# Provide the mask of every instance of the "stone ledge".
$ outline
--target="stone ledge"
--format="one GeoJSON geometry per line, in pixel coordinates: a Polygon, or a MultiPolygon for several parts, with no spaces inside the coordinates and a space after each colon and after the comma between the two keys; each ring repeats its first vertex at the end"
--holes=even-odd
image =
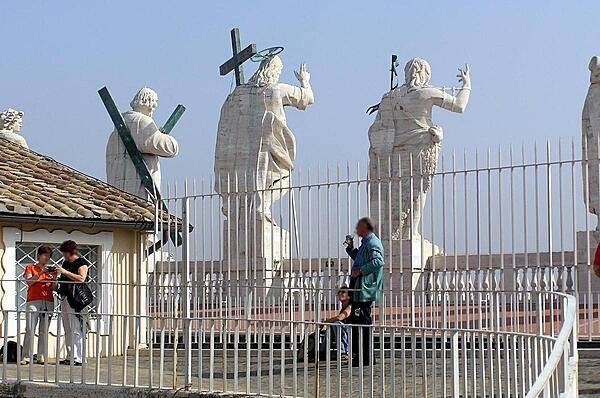
{"type": "Polygon", "coordinates": [[[246,395],[234,394],[219,394],[215,393],[181,390],[166,390],[135,387],[119,386],[111,386],[88,384],[51,383],[22,381],[18,382],[14,381],[5,381],[0,383],[0,398],[35,398],[40,397],[55,398],[79,398],[83,397],[96,398],[110,398],[119,397],[142,398],[165,398],[169,397],[192,398],[237,398],[246,397],[246,395]]]}

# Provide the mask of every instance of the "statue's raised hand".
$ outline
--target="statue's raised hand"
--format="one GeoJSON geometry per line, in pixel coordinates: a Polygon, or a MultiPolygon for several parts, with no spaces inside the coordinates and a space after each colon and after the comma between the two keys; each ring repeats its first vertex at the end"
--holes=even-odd
{"type": "Polygon", "coordinates": [[[294,71],[294,73],[296,77],[302,86],[308,85],[308,84],[310,80],[310,74],[307,68],[306,64],[302,63],[300,66],[299,71],[294,71]]]}
{"type": "Polygon", "coordinates": [[[457,76],[460,83],[462,83],[463,87],[466,88],[470,88],[471,84],[470,76],[470,72],[468,64],[465,64],[465,68],[463,69],[459,68],[458,70],[459,72],[457,76]]]}

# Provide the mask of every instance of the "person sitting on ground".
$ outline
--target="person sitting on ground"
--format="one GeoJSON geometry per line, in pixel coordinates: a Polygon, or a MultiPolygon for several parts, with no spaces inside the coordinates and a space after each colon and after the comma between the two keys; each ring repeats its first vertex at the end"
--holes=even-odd
{"type": "Polygon", "coordinates": [[[335,327],[330,328],[331,330],[329,338],[323,339],[321,343],[320,352],[325,353],[328,347],[333,343],[337,344],[337,331],[340,330],[340,348],[339,346],[340,358],[345,361],[349,359],[348,354],[348,327],[346,324],[352,310],[352,301],[347,286],[341,286],[337,293],[337,297],[343,307],[337,315],[327,319],[323,322],[335,324],[335,327]]]}

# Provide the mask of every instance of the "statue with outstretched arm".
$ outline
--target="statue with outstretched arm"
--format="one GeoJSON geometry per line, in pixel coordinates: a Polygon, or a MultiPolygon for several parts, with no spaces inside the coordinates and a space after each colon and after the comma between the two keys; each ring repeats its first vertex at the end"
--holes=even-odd
{"type": "MultiPolygon", "coordinates": [[[[600,109],[600,57],[594,56],[590,61],[589,65],[590,77],[590,86],[585,101],[582,113],[582,146],[583,160],[582,164],[583,170],[583,184],[584,198],[589,212],[593,214],[600,220],[600,109]]],[[[600,238],[600,222],[597,222],[595,237],[600,238]]]]}
{"type": "Polygon", "coordinates": [[[432,176],[435,171],[443,137],[443,129],[432,122],[432,110],[434,106],[458,113],[463,113],[468,105],[471,87],[470,73],[468,65],[463,69],[459,69],[458,78],[462,85],[454,96],[441,88],[430,86],[431,68],[425,59],[415,58],[407,63],[404,69],[405,83],[384,94],[380,103],[377,107],[377,115],[369,130],[369,171],[372,179],[402,176],[400,188],[396,182],[391,188],[391,203],[388,199],[388,184],[380,184],[379,189],[371,189],[371,216],[380,226],[380,234],[384,240],[391,234],[392,239],[406,239],[416,235],[421,218],[427,192],[431,184],[432,176]],[[391,217],[391,226],[387,221],[391,217]]]}
{"type": "MultiPolygon", "coordinates": [[[[281,59],[275,55],[264,59],[248,83],[237,86],[227,98],[221,110],[216,142],[214,170],[216,175],[215,190],[221,194],[226,193],[228,184],[232,188],[236,175],[240,184],[244,177],[248,178],[244,183],[249,191],[258,191],[253,205],[254,211],[268,222],[273,222],[271,215],[271,205],[287,192],[286,188],[290,187],[290,177],[296,155],[296,140],[287,123],[284,108],[290,106],[303,111],[315,101],[310,83],[310,73],[303,63],[295,74],[300,86],[291,85],[278,82],[283,66],[281,59]]],[[[223,212],[229,217],[228,202],[223,200],[223,212]]]]}

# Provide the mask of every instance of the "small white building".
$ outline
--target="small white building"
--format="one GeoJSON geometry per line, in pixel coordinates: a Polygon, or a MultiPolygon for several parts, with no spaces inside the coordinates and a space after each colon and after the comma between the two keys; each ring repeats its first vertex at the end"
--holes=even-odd
{"type": "MultiPolygon", "coordinates": [[[[90,329],[87,340],[87,353],[95,353],[97,336],[101,336],[100,347],[102,355],[106,355],[110,344],[112,355],[118,355],[133,344],[134,328],[136,324],[142,328],[138,343],[145,344],[145,319],[139,317],[135,323],[134,315],[147,315],[147,268],[142,243],[154,229],[154,205],[30,150],[4,139],[0,139],[0,305],[2,318],[0,347],[6,338],[13,341],[19,334],[21,342],[25,328],[24,313],[17,314],[17,310],[23,310],[26,297],[26,284],[21,280],[25,265],[36,261],[36,248],[43,243],[57,248],[63,240],[72,239],[78,243],[80,255],[90,261],[89,278],[96,300],[90,311],[90,329]]],[[[52,320],[49,352],[51,358],[62,349],[56,349],[56,335],[59,326],[55,315],[52,320]]],[[[61,254],[56,250],[51,260],[61,262],[61,254]]],[[[65,344],[61,337],[60,345],[65,344]]]]}

